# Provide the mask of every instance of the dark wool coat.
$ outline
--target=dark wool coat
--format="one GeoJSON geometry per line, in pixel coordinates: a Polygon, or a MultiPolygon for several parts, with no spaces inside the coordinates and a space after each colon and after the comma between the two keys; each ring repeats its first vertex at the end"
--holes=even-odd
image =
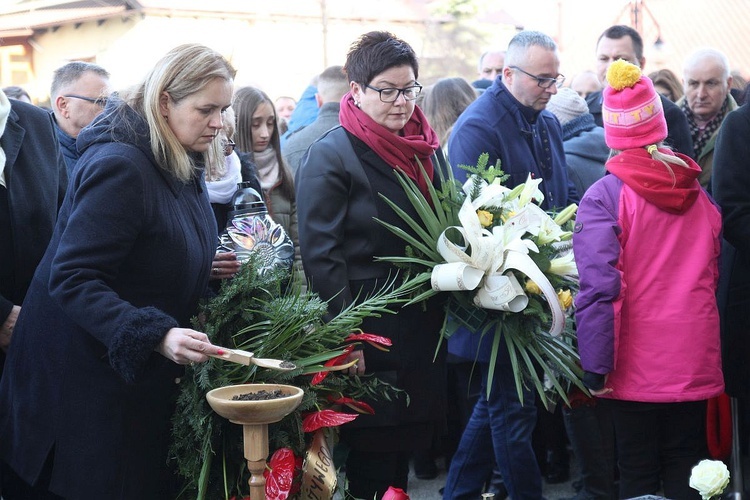
{"type": "Polygon", "coordinates": [[[459,169],[459,165],[476,165],[481,153],[488,153],[490,167],[501,161],[500,169],[510,176],[505,185],[511,188],[525,182],[530,174],[535,178],[544,179],[538,188],[546,195],[541,205],[543,209],[562,208],[578,200],[577,192],[568,179],[563,148],[562,130],[558,120],[550,111],[537,111],[522,105],[510,92],[499,78],[461,114],[453,128],[448,146],[448,155],[456,178],[463,182],[467,176],[466,170],[459,169]]]}
{"type": "Polygon", "coordinates": [[[48,250],[39,266],[22,309],[9,352],[5,374],[0,385],[0,454],[26,482],[35,483],[46,463],[51,463],[50,491],[69,499],[172,499],[166,464],[174,399],[183,369],[154,350],[171,327],[187,326],[206,287],[215,250],[217,230],[201,174],[184,184],[156,165],[150,147],[145,120],[113,98],[104,112],[77,137],[82,155],[74,173],[48,250]]]}
{"type": "Polygon", "coordinates": [[[724,243],[722,249],[719,295],[719,304],[722,326],[722,354],[726,391],[731,397],[750,397],[750,323],[747,318],[750,307],[750,143],[750,106],[746,104],[727,115],[720,129],[714,151],[712,175],[713,196],[722,209],[724,243]]]}
{"type": "MultiPolygon", "coordinates": [[[[373,261],[376,256],[404,256],[405,243],[373,219],[380,219],[405,229],[405,225],[379,195],[383,194],[418,220],[391,166],[386,163],[363,142],[339,126],[326,133],[310,147],[297,173],[296,181],[300,244],[304,269],[312,290],[329,302],[329,312],[334,315],[357,299],[359,294],[366,294],[380,288],[396,271],[393,266],[373,261]]],[[[399,309],[397,314],[366,318],[362,326],[363,331],[391,338],[393,345],[387,353],[365,345],[364,354],[367,371],[406,391],[411,400],[407,407],[403,398],[391,403],[383,401],[374,404],[376,415],[361,415],[353,422],[342,427],[342,433],[353,427],[401,426],[418,423],[434,422],[444,416],[444,375],[443,352],[433,363],[442,322],[442,310],[429,304],[425,311],[420,305],[399,309]]],[[[349,444],[355,447],[367,447],[372,451],[394,451],[398,449],[412,449],[416,435],[374,443],[367,440],[350,440],[349,444]]],[[[442,166],[437,159],[432,157],[436,170],[442,166]]]]}
{"type": "Polygon", "coordinates": [[[7,249],[9,254],[2,253],[2,261],[0,265],[0,324],[5,321],[14,304],[21,305],[36,268],[46,249],[53,232],[58,209],[62,202],[67,184],[67,176],[64,161],[59,149],[50,115],[38,107],[11,99],[11,109],[5,129],[0,138],[0,144],[6,156],[5,174],[8,188],[0,188],[4,203],[0,205],[2,227],[0,248],[7,249]]]}

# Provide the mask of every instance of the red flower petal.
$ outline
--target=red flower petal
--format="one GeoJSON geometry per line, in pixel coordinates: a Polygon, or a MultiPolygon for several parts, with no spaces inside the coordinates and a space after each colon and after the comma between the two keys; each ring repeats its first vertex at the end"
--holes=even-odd
{"type": "Polygon", "coordinates": [[[267,500],[286,500],[289,496],[293,485],[296,463],[296,459],[291,449],[287,448],[279,448],[272,456],[268,463],[268,467],[264,472],[264,477],[266,481],[265,490],[267,500]]]}
{"type": "MultiPolygon", "coordinates": [[[[354,345],[350,345],[345,347],[343,353],[330,359],[324,363],[324,366],[335,366],[341,364],[345,358],[349,355],[354,348],[354,345]]],[[[316,385],[326,378],[330,371],[322,371],[316,373],[313,377],[311,381],[311,385],[316,385]]]]}
{"type": "Polygon", "coordinates": [[[375,413],[374,409],[367,403],[362,401],[358,401],[352,398],[342,396],[337,399],[335,399],[329,396],[328,400],[334,404],[345,405],[360,413],[373,414],[375,413]]]}
{"type": "Polygon", "coordinates": [[[392,346],[392,342],[389,338],[382,336],[366,333],[362,333],[358,334],[351,334],[344,339],[348,342],[361,341],[365,341],[374,347],[378,349],[384,351],[388,350],[381,346],[385,346],[389,347],[392,346]]]}
{"type": "Polygon", "coordinates": [[[302,425],[304,433],[312,432],[323,427],[331,427],[338,426],[356,419],[358,415],[354,414],[338,412],[328,409],[308,414],[303,420],[302,425]]]}
{"type": "Polygon", "coordinates": [[[401,488],[397,488],[390,486],[382,498],[382,500],[410,500],[409,496],[401,488]]]}

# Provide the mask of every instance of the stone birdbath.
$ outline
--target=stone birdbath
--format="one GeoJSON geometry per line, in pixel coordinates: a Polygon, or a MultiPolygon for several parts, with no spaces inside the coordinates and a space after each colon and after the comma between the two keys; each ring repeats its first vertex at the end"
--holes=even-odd
{"type": "Polygon", "coordinates": [[[232,422],[243,426],[244,455],[251,475],[249,481],[251,500],[265,500],[265,480],[263,476],[269,451],[268,424],[279,421],[296,409],[302,401],[303,390],[295,386],[275,384],[243,384],[221,387],[210,391],[205,395],[209,404],[216,413],[232,422]],[[245,400],[234,400],[234,396],[251,397],[257,394],[266,394],[280,391],[280,397],[269,399],[245,400]]]}

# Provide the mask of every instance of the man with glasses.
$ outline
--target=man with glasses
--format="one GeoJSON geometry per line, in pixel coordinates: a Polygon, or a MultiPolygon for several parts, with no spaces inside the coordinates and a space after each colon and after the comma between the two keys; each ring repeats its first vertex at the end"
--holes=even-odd
{"type": "MultiPolygon", "coordinates": [[[[505,185],[511,188],[525,182],[529,174],[543,180],[539,187],[544,195],[543,209],[561,208],[578,200],[577,193],[567,175],[561,127],[558,120],[544,108],[565,79],[560,73],[557,46],[550,37],[540,32],[522,31],[514,36],[508,47],[501,78],[496,79],[491,86],[466,109],[456,122],[448,144],[448,154],[455,176],[463,182],[467,173],[459,165],[476,165],[480,154],[488,153],[490,166],[500,161],[500,168],[510,176],[505,185]]],[[[542,478],[532,444],[532,434],[538,417],[532,387],[525,387],[522,405],[516,392],[512,366],[505,343],[501,340],[488,397],[487,388],[492,338],[461,328],[448,341],[449,354],[476,361],[482,378],[482,390],[451,463],[444,494],[445,500],[479,498],[484,484],[491,472],[494,457],[510,497],[517,500],[542,498],[542,478]]]]}
{"type": "MultiPolygon", "coordinates": [[[[644,47],[643,40],[638,32],[629,26],[621,25],[615,25],[607,29],[600,35],[596,49],[596,71],[600,82],[606,82],[606,72],[612,62],[622,59],[639,67],[643,72],[646,61],[644,54],[644,47]]],[[[665,143],[673,149],[694,158],[693,144],[687,119],[678,106],[668,99],[660,95],[668,130],[668,136],[665,143]]],[[[590,93],[586,98],[590,113],[594,116],[597,125],[602,127],[602,91],[590,93]]]]}
{"type": "Polygon", "coordinates": [[[109,73],[103,68],[95,64],[79,61],[72,61],[55,70],[52,83],[50,97],[58,139],[69,174],[79,158],[75,142],[78,135],[83,128],[89,124],[102,112],[110,92],[109,83],[109,73]]]}

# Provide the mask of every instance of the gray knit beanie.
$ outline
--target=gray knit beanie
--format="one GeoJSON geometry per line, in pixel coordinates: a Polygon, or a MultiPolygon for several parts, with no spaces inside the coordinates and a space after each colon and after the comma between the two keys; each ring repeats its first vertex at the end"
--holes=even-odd
{"type": "Polygon", "coordinates": [[[573,90],[568,87],[563,87],[558,89],[556,94],[552,95],[546,107],[546,109],[554,114],[558,119],[562,126],[575,118],[588,112],[588,107],[586,101],[573,90]]]}

